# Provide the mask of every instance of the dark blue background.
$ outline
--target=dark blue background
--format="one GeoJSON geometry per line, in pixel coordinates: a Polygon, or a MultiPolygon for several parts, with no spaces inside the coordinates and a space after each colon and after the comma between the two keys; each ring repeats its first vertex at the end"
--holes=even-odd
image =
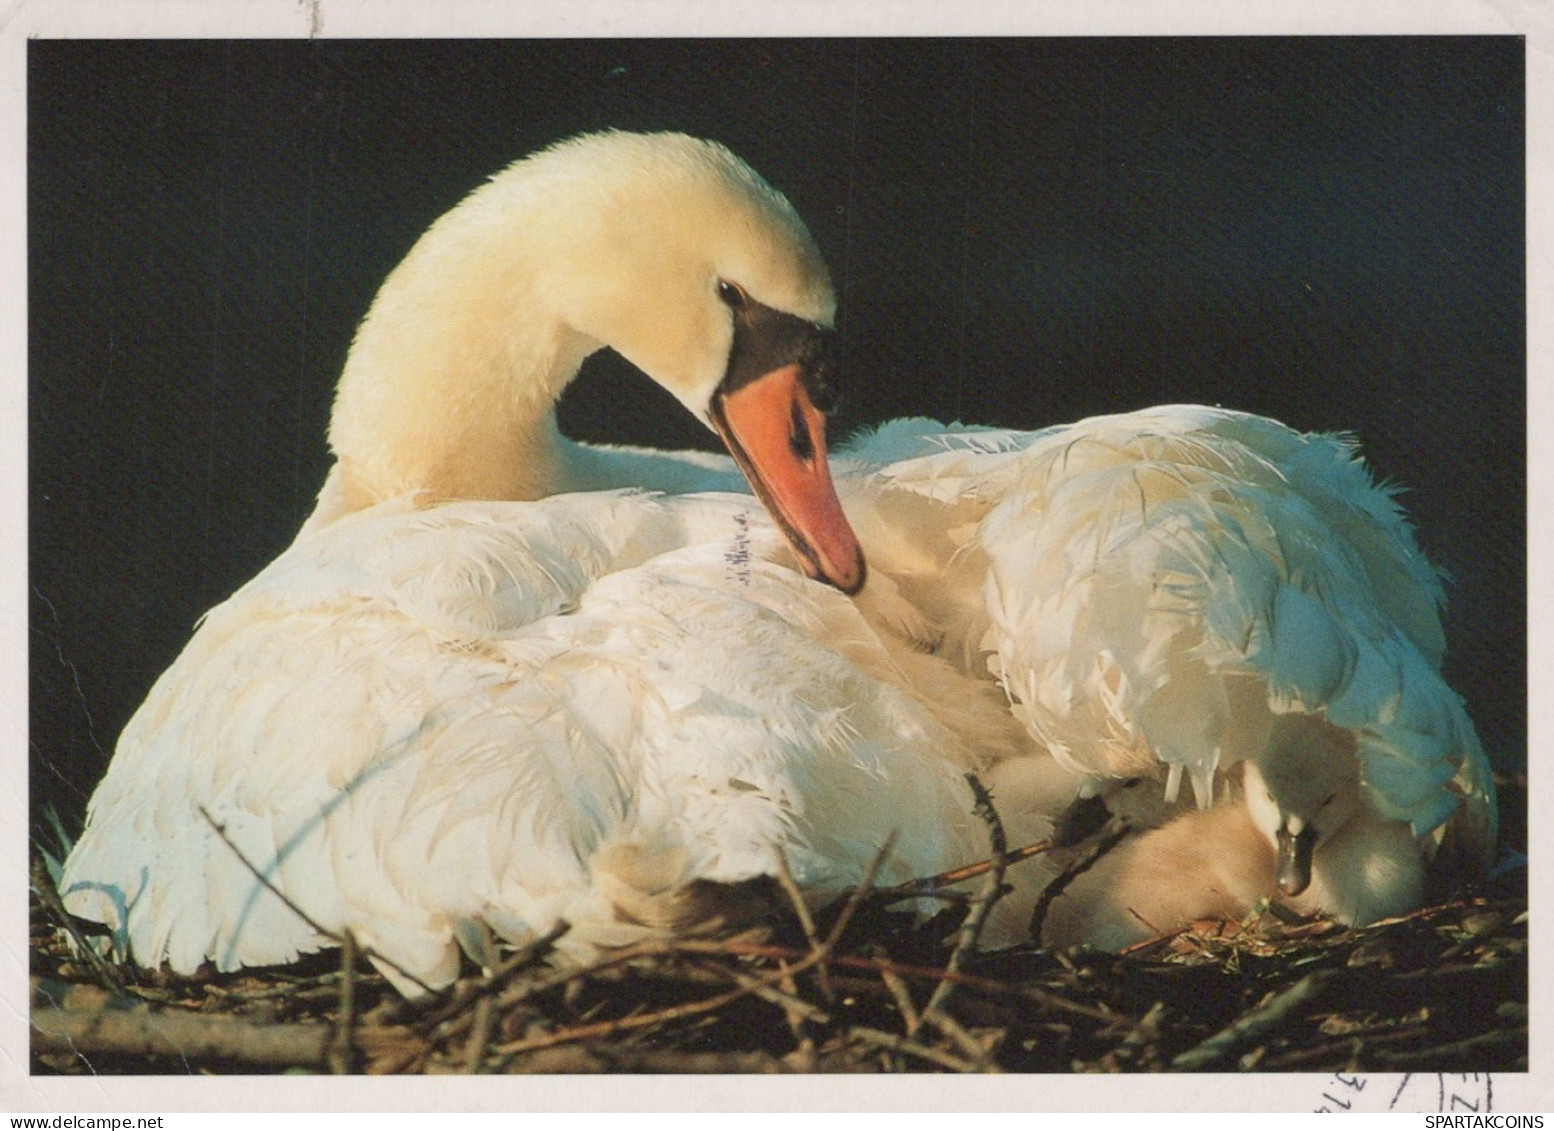
{"type": "MultiPolygon", "coordinates": [[[[837,432],[905,413],[1029,427],[1160,402],[1202,401],[1267,413],[1301,429],[1354,430],[1380,474],[1404,484],[1426,551],[1451,572],[1449,669],[1499,766],[1525,767],[1524,207],[1522,39],[1413,37],[1385,39],[327,42],[29,43],[32,797],[78,813],[129,714],[186,640],[197,617],[278,554],[307,513],[328,463],[324,434],[333,381],[373,290],[426,226],[487,175],[535,147],[594,127],[672,128],[721,139],[788,194],[813,230],[838,280],[851,383],[837,432]]],[[[564,404],[563,423],[579,437],[711,447],[711,439],[657,388],[597,358],[564,404]]]]}

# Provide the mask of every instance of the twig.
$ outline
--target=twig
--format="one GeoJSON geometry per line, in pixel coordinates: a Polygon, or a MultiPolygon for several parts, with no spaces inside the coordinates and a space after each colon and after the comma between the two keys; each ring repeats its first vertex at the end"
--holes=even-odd
{"type": "Polygon", "coordinates": [[[1051,905],[1077,877],[1090,869],[1132,831],[1131,825],[1123,820],[1116,829],[1103,837],[1088,854],[1067,867],[1045,887],[1034,908],[1030,921],[1030,937],[1039,942],[1046,917],[1051,905]]]}
{"type": "Polygon", "coordinates": [[[902,899],[920,896],[944,895],[943,889],[984,874],[997,865],[1004,868],[1050,850],[1054,847],[1050,837],[1006,852],[998,857],[993,857],[931,876],[914,879],[886,888],[877,889],[872,898],[881,902],[896,902],[902,899]]]}
{"type": "Polygon", "coordinates": [[[1374,1055],[1369,1059],[1379,1066],[1379,1061],[1374,1060],[1378,1045],[1395,1044],[1417,1045],[1423,1035],[1417,1025],[1389,1031],[1381,1025],[1347,1034],[1338,1039],[1307,1047],[1278,1052],[1262,1061],[1260,1067],[1266,1071],[1280,1071],[1312,1064],[1331,1064],[1336,1055],[1359,1048],[1368,1050],[1374,1055]]]}
{"type": "MultiPolygon", "coordinates": [[[[974,952],[988,913],[1002,894],[1005,868],[1006,835],[1000,819],[985,788],[975,774],[967,773],[965,777],[975,799],[974,812],[988,825],[992,855],[986,881],[961,925],[956,944],[945,967],[945,974],[958,974],[967,956],[974,952]]],[[[946,978],[938,983],[923,1011],[923,1017],[929,1018],[943,1010],[955,987],[954,979],[946,978]]],[[[986,1058],[986,1050],[980,1050],[982,1056],[986,1058]]]]}
{"type": "Polygon", "coordinates": [[[534,1037],[525,1038],[496,1046],[493,1053],[509,1058],[517,1054],[573,1042],[600,1039],[713,1011],[753,993],[753,986],[740,986],[709,998],[615,1019],[572,1026],[534,1037]]]}
{"type": "MultiPolygon", "coordinates": [[[[524,983],[504,989],[494,1000],[496,1008],[504,1012],[544,992],[578,982],[591,976],[645,957],[654,957],[672,953],[677,949],[676,941],[667,939],[649,939],[614,950],[597,961],[579,966],[548,970],[524,983]]],[[[422,1020],[418,1027],[435,1040],[448,1040],[470,1029],[473,1018],[468,1008],[451,1013],[443,1009],[422,1020]]]]}
{"type": "Polygon", "coordinates": [[[1122,948],[1116,953],[1121,957],[1132,956],[1175,938],[1194,929],[1191,924],[1185,924],[1177,928],[1163,933],[1156,934],[1122,948]]]}
{"type": "Polygon", "coordinates": [[[1123,1063],[1132,1062],[1136,1063],[1153,1049],[1158,1040],[1161,1023],[1167,1013],[1164,1002],[1157,1000],[1140,1020],[1133,1025],[1131,1029],[1112,1053],[1116,1060],[1123,1063]]]}
{"type": "Polygon", "coordinates": [[[32,888],[56,922],[69,934],[76,952],[83,956],[96,972],[106,987],[116,995],[125,996],[126,988],[113,967],[85,938],[76,924],[75,918],[64,906],[46,866],[38,856],[32,856],[30,874],[32,888]]]}
{"type": "Polygon", "coordinates": [[[904,1053],[961,1073],[973,1073],[980,1070],[980,1065],[899,1035],[868,1027],[852,1026],[847,1031],[849,1036],[869,1044],[897,1053],[904,1053]]]}
{"type": "Polygon", "coordinates": [[[462,1013],[471,1002],[501,990],[511,978],[529,966],[549,950],[556,941],[570,930],[570,924],[559,919],[546,933],[531,940],[480,978],[461,983],[444,999],[435,998],[403,1002],[398,1013],[407,1018],[426,1013],[425,1023],[434,1025],[462,1013]]]}
{"type": "MultiPolygon", "coordinates": [[[[593,975],[645,958],[655,958],[681,953],[706,954],[741,954],[740,943],[750,937],[748,933],[728,940],[715,940],[664,938],[649,938],[612,950],[593,962],[582,965],[549,970],[525,983],[509,988],[496,998],[497,1007],[505,1010],[550,990],[579,982],[593,975]]],[[[461,1018],[455,1017],[450,1020],[456,1024],[461,1018]]]]}
{"type": "Polygon", "coordinates": [[[1264,1003],[1244,1014],[1229,1026],[1173,1059],[1172,1068],[1185,1071],[1202,1071],[1232,1056],[1238,1051],[1284,1023],[1294,1012],[1323,993],[1344,971],[1338,968],[1327,968],[1308,975],[1264,1003]]]}
{"type": "Polygon", "coordinates": [[[1140,1049],[1158,1038],[1160,1024],[1166,1013],[1164,1002],[1156,1001],[1141,1019],[1135,1024],[1122,1043],[1127,1048],[1140,1049]]]}
{"type": "MultiPolygon", "coordinates": [[[[901,1017],[906,1034],[915,1034],[924,1021],[912,999],[909,988],[903,978],[891,970],[881,969],[878,973],[883,984],[893,1000],[901,1017]]],[[[898,1055],[892,1066],[892,1071],[899,1072],[907,1070],[898,1055]]]]}
{"type": "MultiPolygon", "coordinates": [[[[888,836],[843,906],[826,939],[791,968],[784,967],[773,973],[711,998],[608,1021],[576,1026],[498,1046],[494,1051],[509,1058],[519,1053],[579,1040],[590,1040],[710,1012],[752,993],[759,987],[771,987],[806,970],[824,963],[871,886],[893,845],[894,834],[888,836]]],[[[665,950],[678,949],[672,939],[658,949],[665,950]]],[[[624,960],[618,951],[608,964],[615,965],[624,960]]],[[[527,986],[524,998],[536,991],[527,986]]],[[[574,972],[568,981],[579,976],[574,972]]]]}
{"type": "Polygon", "coordinates": [[[479,997],[475,1002],[470,1037],[465,1050],[464,1070],[468,1074],[479,1074],[484,1059],[486,1046],[489,1041],[494,1017],[494,1008],[493,999],[489,995],[479,997]]]}
{"type": "MultiPolygon", "coordinates": [[[[852,955],[832,956],[828,959],[833,965],[877,972],[888,970],[904,977],[936,982],[947,977],[969,988],[1000,995],[1015,997],[1056,1010],[1110,1023],[1118,1021],[1117,1014],[1067,999],[1050,991],[1017,983],[1009,983],[979,976],[898,962],[893,960],[852,955]]],[[[728,944],[723,950],[728,953],[754,957],[803,958],[803,952],[767,944],[728,944]]],[[[705,952],[708,944],[688,942],[681,945],[686,949],[700,948],[705,952]]]]}
{"type": "Polygon", "coordinates": [[[814,921],[792,874],[785,853],[779,848],[776,852],[777,874],[779,884],[788,898],[808,942],[813,946],[818,944],[814,921]]]}
{"type": "MultiPolygon", "coordinates": [[[[1127,911],[1142,926],[1151,933],[1152,937],[1158,938],[1166,933],[1157,924],[1153,923],[1146,918],[1137,909],[1130,906],[1127,911]]],[[[1218,934],[1216,937],[1223,937],[1223,920],[1218,934]]]]}
{"type": "MultiPolygon", "coordinates": [[[[784,852],[779,847],[776,853],[778,882],[782,889],[788,897],[811,950],[816,950],[820,946],[812,916],[793,877],[784,852]]],[[[823,963],[815,968],[822,995],[828,1004],[835,1004],[835,994],[830,983],[828,970],[823,963]]]]}
{"type": "MultiPolygon", "coordinates": [[[[789,989],[776,986],[753,976],[732,968],[698,963],[699,968],[714,974],[722,981],[730,981],[749,990],[751,994],[780,1007],[791,1016],[799,1019],[825,1024],[831,1020],[830,1016],[824,1009],[805,1001],[789,989]]],[[[779,973],[788,974],[785,966],[779,973]]],[[[784,979],[791,984],[791,977],[784,979]]]]}
{"type": "Polygon", "coordinates": [[[355,976],[356,942],[353,933],[348,929],[343,932],[341,954],[341,979],[338,1000],[339,1017],[335,1029],[335,1034],[328,1051],[328,1059],[331,1072],[338,1075],[349,1074],[353,1071],[355,1061],[352,1038],[352,1029],[355,1017],[355,976]]]}
{"type": "Polygon", "coordinates": [[[1522,1043],[1524,1047],[1530,1030],[1525,1026],[1482,1033],[1454,1042],[1425,1049],[1411,1049],[1399,1052],[1376,1050],[1375,1057],[1378,1068],[1413,1066],[1461,1066],[1465,1063],[1461,1058],[1466,1054],[1475,1053],[1504,1044],[1522,1043]]]}
{"type": "Polygon", "coordinates": [[[782,1060],[766,1052],[690,1052],[636,1047],[572,1045],[549,1048],[526,1055],[507,1065],[507,1072],[552,1075],[610,1072],[615,1073],[664,1073],[681,1075],[730,1074],[780,1074],[793,1071],[782,1060]]]}
{"type": "Polygon", "coordinates": [[[911,997],[909,989],[902,977],[887,965],[878,969],[879,976],[894,1000],[909,1032],[915,1032],[921,1024],[921,1018],[911,997]]]}
{"type": "MultiPolygon", "coordinates": [[[[332,971],[323,974],[265,989],[240,991],[228,989],[214,982],[205,982],[200,987],[204,993],[220,998],[232,1007],[274,999],[278,997],[317,997],[340,982],[340,971],[332,971]]],[[[275,977],[280,978],[280,973],[274,973],[275,977]]]]}
{"type": "Polygon", "coordinates": [[[979,1041],[946,1011],[940,1009],[922,1014],[924,1021],[939,1030],[969,1056],[979,1071],[997,1073],[1003,1072],[992,1059],[991,1049],[979,1041]]]}
{"type": "MultiPolygon", "coordinates": [[[[808,1019],[802,1014],[785,1008],[785,1017],[796,1043],[795,1055],[803,1059],[804,1063],[812,1070],[815,1048],[815,1042],[808,1028],[808,1019]]],[[[777,960],[778,966],[785,976],[778,984],[783,993],[793,998],[798,998],[798,987],[785,962],[777,960]]]]}
{"type": "MultiPolygon", "coordinates": [[[[303,921],[309,928],[338,945],[344,945],[341,936],[325,928],[305,912],[256,867],[226,834],[224,827],[218,823],[204,807],[200,806],[197,811],[250,873],[272,894],[303,921]]],[[[364,956],[388,966],[429,995],[437,993],[435,989],[392,960],[367,947],[363,952],[364,956]]]]}
{"type": "Polygon", "coordinates": [[[873,889],[873,884],[882,866],[892,850],[896,835],[893,831],[887,836],[856,886],[852,889],[825,940],[817,950],[817,954],[828,955],[835,946],[853,915],[866,897],[873,889]]]}
{"type": "MultiPolygon", "coordinates": [[[[144,1006],[126,1010],[111,1009],[84,1013],[55,1008],[34,1009],[31,1020],[35,1050],[87,1054],[176,1057],[191,1061],[223,1061],[260,1067],[325,1066],[333,1034],[327,1025],[298,1023],[258,1024],[243,1020],[178,1012],[156,1011],[144,1006]]],[[[363,1031],[364,1043],[386,1050],[414,1040],[414,1033],[401,1027],[377,1027],[363,1031]]]]}

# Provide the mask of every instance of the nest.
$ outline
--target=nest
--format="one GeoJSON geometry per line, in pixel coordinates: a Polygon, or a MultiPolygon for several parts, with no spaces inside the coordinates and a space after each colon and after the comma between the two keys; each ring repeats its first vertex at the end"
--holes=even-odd
{"type": "MultiPolygon", "coordinates": [[[[35,867],[32,906],[32,1071],[39,1074],[232,1072],[437,1073],[731,1073],[1269,1071],[1526,1071],[1528,1066],[1528,910],[1525,867],[1508,867],[1478,889],[1407,916],[1355,930],[1268,906],[1239,923],[1201,922],[1119,954],[1022,948],[990,953],[975,950],[977,927],[998,891],[998,861],[982,867],[982,890],[925,921],[894,912],[902,890],[880,892],[865,884],[823,915],[809,916],[796,900],[758,931],[724,938],[656,940],[621,949],[587,966],[557,967],[545,961],[554,936],[509,953],[501,965],[413,1003],[400,997],[350,944],[286,967],[184,977],[83,959],[70,944],[71,924],[40,867],[35,867]]],[[[1526,825],[1508,821],[1501,840],[1507,858],[1523,858],[1526,825]]],[[[1500,791],[1507,816],[1525,814],[1525,783],[1505,782],[1500,791]]]]}

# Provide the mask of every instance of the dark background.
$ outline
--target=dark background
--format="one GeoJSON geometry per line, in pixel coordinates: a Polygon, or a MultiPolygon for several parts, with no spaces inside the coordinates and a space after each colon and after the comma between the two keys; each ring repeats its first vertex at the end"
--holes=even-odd
{"type": "MultiPolygon", "coordinates": [[[[1298,428],[1357,432],[1378,474],[1403,484],[1426,551],[1450,572],[1448,670],[1501,768],[1525,768],[1524,98],[1521,38],[268,42],[32,42],[28,46],[30,345],[31,792],[75,820],[106,764],[118,731],[204,612],[276,556],[307,514],[328,463],[324,435],[331,392],[353,329],[379,283],[425,227],[489,174],[537,146],[592,128],[677,129],[722,140],[791,197],[827,256],[838,283],[851,384],[834,432],[908,413],[1028,428],[1161,402],[1204,401],[1273,415],[1298,428]]],[[[563,425],[580,438],[714,446],[672,400],[610,358],[594,358],[563,406],[563,425]]]]}

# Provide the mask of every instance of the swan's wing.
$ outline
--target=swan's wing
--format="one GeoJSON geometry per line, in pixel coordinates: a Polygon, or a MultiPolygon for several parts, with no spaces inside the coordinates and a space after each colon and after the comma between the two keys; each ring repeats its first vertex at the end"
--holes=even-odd
{"type": "Polygon", "coordinates": [[[858,597],[872,619],[921,648],[951,660],[964,674],[986,680],[987,673],[980,646],[988,624],[982,591],[987,565],[972,538],[987,513],[1017,482],[1027,451],[1047,434],[945,424],[907,417],[850,439],[833,462],[837,492],[867,556],[872,581],[858,597]]]}
{"type": "Polygon", "coordinates": [[[458,969],[455,939],[479,922],[518,939],[567,919],[575,949],[618,942],[635,927],[621,921],[693,879],[730,883],[774,872],[777,852],[816,897],[852,885],[892,831],[900,834],[885,876],[902,879],[963,863],[985,849],[958,766],[939,755],[955,743],[932,713],[843,654],[870,650],[861,620],[844,597],[771,562],[779,542],[746,497],[660,499],[630,494],[549,499],[539,504],[457,505],[420,513],[385,507],[308,535],[207,620],[128,726],[62,879],[71,911],[109,925],[120,953],[187,972],[209,957],[222,968],[287,961],[328,941],[248,872],[251,863],[327,932],[345,929],[425,983],[446,983],[458,969]]]}
{"type": "Polygon", "coordinates": [[[973,541],[986,559],[987,649],[1022,721],[1058,758],[1077,770],[1107,774],[1149,773],[1161,762],[1185,772],[1205,802],[1221,764],[1258,754],[1271,714],[1316,714],[1355,734],[1366,782],[1381,812],[1434,835],[1466,799],[1461,817],[1485,851],[1493,839],[1494,801],[1486,762],[1462,703],[1439,677],[1441,587],[1389,492],[1374,486],[1348,440],[1297,434],[1269,420],[1211,409],[1180,408],[1086,421],[1028,445],[1013,481],[979,527],[973,541]]]}

